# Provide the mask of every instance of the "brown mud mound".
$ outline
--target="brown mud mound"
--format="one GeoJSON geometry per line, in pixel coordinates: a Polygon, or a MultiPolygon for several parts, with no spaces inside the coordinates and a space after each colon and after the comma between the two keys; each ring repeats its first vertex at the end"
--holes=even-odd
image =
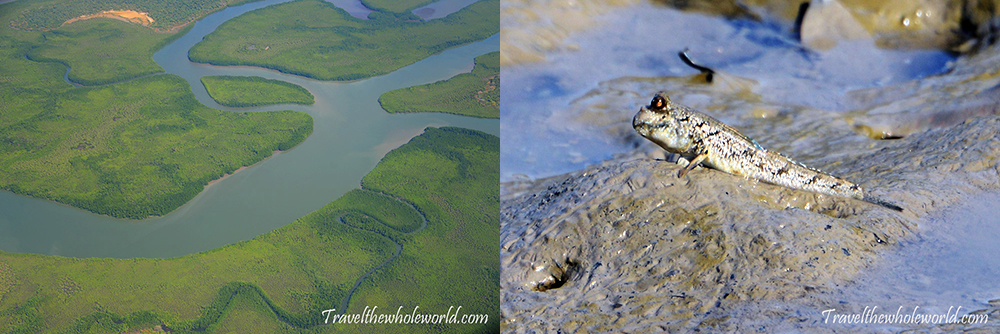
{"type": "Polygon", "coordinates": [[[980,191],[1000,189],[1000,117],[988,116],[968,121],[948,129],[935,129],[909,136],[879,150],[845,152],[836,170],[855,172],[847,178],[860,184],[874,195],[896,202],[906,209],[902,214],[860,201],[799,191],[748,180],[713,170],[698,168],[682,178],[675,177],[680,165],[648,158],[617,160],[564,177],[551,178],[544,184],[505,188],[521,190],[519,194],[505,194],[501,211],[502,310],[504,330],[519,332],[637,332],[693,330],[736,331],[763,328],[801,329],[823,319],[801,314],[801,310],[820,310],[838,302],[830,294],[877,260],[887,250],[916,235],[914,228],[925,215],[980,191]]]}

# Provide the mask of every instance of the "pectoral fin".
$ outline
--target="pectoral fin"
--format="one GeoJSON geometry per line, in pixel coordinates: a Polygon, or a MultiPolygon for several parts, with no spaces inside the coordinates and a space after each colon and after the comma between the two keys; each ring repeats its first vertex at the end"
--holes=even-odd
{"type": "Polygon", "coordinates": [[[680,178],[697,166],[708,157],[708,153],[702,153],[690,161],[689,164],[678,172],[678,178],[680,178]]]}

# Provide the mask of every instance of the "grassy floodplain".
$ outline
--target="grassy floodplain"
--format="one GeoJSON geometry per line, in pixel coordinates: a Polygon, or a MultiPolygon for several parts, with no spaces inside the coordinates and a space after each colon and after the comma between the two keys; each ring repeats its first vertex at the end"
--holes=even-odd
{"type": "Polygon", "coordinates": [[[499,69],[499,52],[492,52],[475,58],[475,66],[471,73],[463,73],[448,79],[429,84],[409,87],[386,92],[379,98],[379,102],[386,111],[392,113],[417,112],[438,112],[485,118],[499,118],[499,69]]]}
{"type": "Polygon", "coordinates": [[[314,103],[314,96],[306,89],[298,85],[279,80],[272,80],[257,76],[203,76],[201,81],[212,98],[221,105],[231,107],[252,107],[286,103],[309,105],[314,103]]]}
{"type": "Polygon", "coordinates": [[[412,13],[397,14],[386,12],[372,12],[367,21],[352,17],[344,10],[322,0],[300,0],[272,6],[246,13],[224,23],[188,51],[191,61],[220,65],[245,65],[262,67],[321,80],[354,80],[385,74],[452,47],[485,39],[499,31],[499,0],[482,0],[444,18],[425,22],[411,19],[412,13]]]}
{"type": "Polygon", "coordinates": [[[249,240],[202,253],[171,259],[82,259],[0,252],[0,327],[16,332],[118,333],[149,329],[161,324],[174,331],[305,333],[332,332],[463,332],[499,332],[499,254],[481,250],[499,248],[499,137],[460,128],[428,128],[425,133],[387,154],[364,179],[363,189],[356,189],[291,224],[249,240]],[[447,312],[449,306],[463,306],[461,314],[488,314],[488,325],[322,325],[321,310],[338,307],[355,281],[363,274],[393,257],[396,242],[402,245],[402,252],[366,279],[350,301],[348,313],[361,313],[365,306],[379,306],[379,312],[393,313],[398,306],[412,310],[415,305],[427,313],[447,312]],[[422,218],[426,217],[427,227],[419,230],[422,218]]]}
{"type": "MultiPolygon", "coordinates": [[[[194,197],[209,181],[270,156],[273,150],[290,149],[312,132],[312,118],[305,113],[289,111],[254,113],[232,113],[208,108],[195,99],[188,82],[174,75],[146,75],[163,70],[150,59],[155,50],[179,35],[153,32],[150,28],[115,20],[99,18],[79,21],[48,31],[12,28],[8,25],[0,25],[0,125],[0,188],[21,194],[57,201],[99,213],[125,218],[140,218],[168,213],[194,197]],[[75,87],[64,80],[66,64],[72,65],[69,76],[79,82],[104,85],[96,87],[75,87]]],[[[0,22],[17,22],[36,10],[66,3],[69,10],[89,11],[73,2],[21,0],[0,5],[0,22]]]]}

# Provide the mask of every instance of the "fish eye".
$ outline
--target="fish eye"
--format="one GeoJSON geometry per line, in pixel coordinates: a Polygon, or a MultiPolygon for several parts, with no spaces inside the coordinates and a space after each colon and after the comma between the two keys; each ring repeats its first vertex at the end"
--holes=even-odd
{"type": "Polygon", "coordinates": [[[666,107],[666,101],[662,96],[658,95],[654,97],[650,103],[649,108],[652,109],[662,109],[666,107]]]}

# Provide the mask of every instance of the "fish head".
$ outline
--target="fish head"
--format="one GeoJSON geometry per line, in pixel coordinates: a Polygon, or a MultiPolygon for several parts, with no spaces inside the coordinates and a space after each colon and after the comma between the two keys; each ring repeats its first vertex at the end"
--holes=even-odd
{"type": "Polygon", "coordinates": [[[688,130],[684,129],[678,118],[682,111],[677,105],[672,103],[666,93],[660,92],[655,95],[649,105],[640,107],[639,112],[633,117],[633,128],[643,137],[655,143],[659,146],[672,153],[685,153],[690,147],[692,143],[691,135],[687,135],[688,130]]]}

